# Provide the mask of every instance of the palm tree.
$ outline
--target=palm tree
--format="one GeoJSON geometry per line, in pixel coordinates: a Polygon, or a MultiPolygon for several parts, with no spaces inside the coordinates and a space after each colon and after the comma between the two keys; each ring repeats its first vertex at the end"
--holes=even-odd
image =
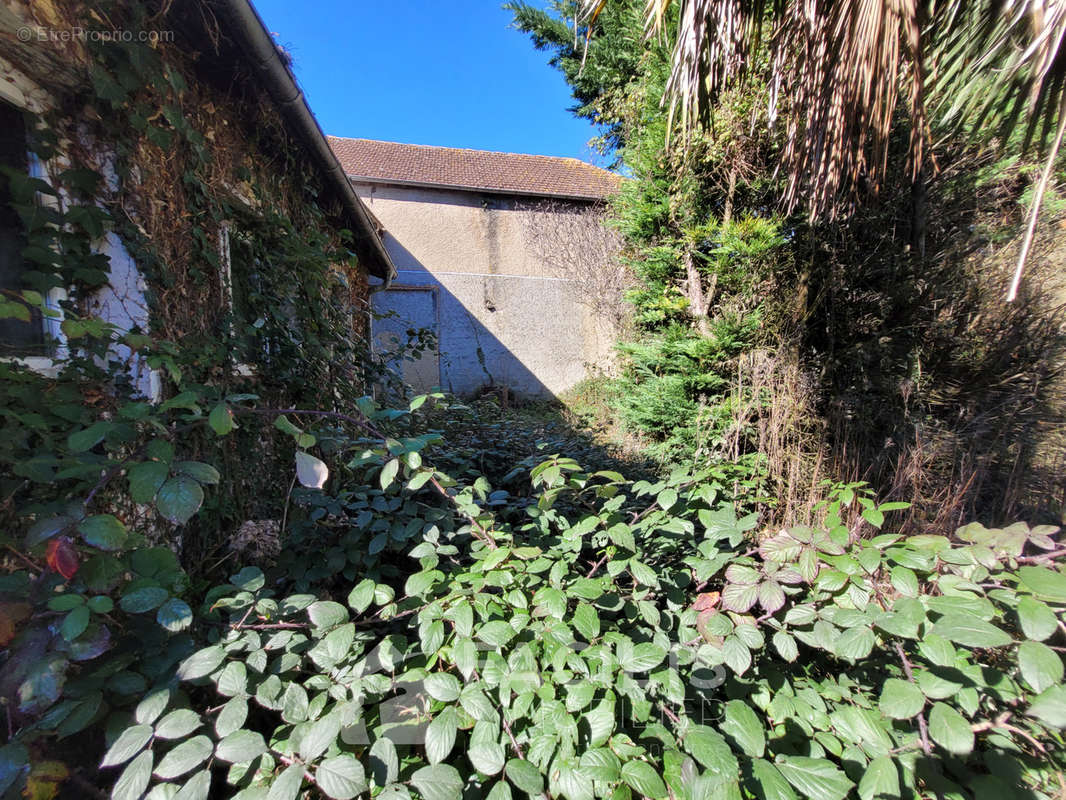
{"type": "MultiPolygon", "coordinates": [[[[910,122],[909,167],[912,180],[920,181],[923,169],[935,168],[930,148],[933,127],[992,132],[1004,140],[1022,123],[1026,146],[1036,139],[1047,155],[1008,299],[1014,299],[1031,243],[1041,203],[1066,126],[1066,0],[878,0],[689,0],[648,0],[646,35],[663,36],[671,5],[677,5],[678,26],[667,93],[671,120],[680,123],[682,148],[690,131],[705,122],[719,93],[751,77],[755,53],[766,43],[769,67],[760,77],[770,85],[769,123],[785,125],[782,171],[787,178],[784,202],[791,210],[802,200],[813,218],[833,218],[853,207],[861,186],[875,192],[886,172],[888,149],[901,92],[906,96],[910,122]]],[[[609,0],[582,0],[581,19],[591,35],[596,19],[609,0]]]]}

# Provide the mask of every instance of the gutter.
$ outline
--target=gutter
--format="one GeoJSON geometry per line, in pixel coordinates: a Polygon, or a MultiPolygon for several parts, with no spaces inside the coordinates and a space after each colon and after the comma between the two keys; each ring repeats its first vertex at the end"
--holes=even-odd
{"type": "Polygon", "coordinates": [[[359,260],[371,274],[389,283],[396,277],[396,269],[373,225],[367,211],[355,193],[344,171],[328,143],[303,94],[256,11],[249,0],[207,0],[210,4],[218,8],[231,24],[232,32],[240,50],[270,94],[286,122],[308,149],[316,166],[324,176],[328,188],[335,192],[353,226],[354,248],[359,260]]]}
{"type": "Polygon", "coordinates": [[[517,197],[531,197],[584,202],[590,204],[604,204],[610,195],[588,195],[566,194],[555,192],[494,188],[443,183],[436,183],[396,178],[371,177],[349,174],[348,179],[355,184],[394,186],[408,188],[422,188],[517,197]]]}

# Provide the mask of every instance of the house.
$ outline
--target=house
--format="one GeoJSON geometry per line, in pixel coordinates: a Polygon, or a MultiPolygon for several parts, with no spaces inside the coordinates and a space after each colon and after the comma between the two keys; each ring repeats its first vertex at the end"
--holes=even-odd
{"type": "Polygon", "coordinates": [[[494,385],[528,397],[558,395],[609,361],[616,333],[609,307],[620,302],[625,274],[616,262],[617,238],[600,224],[605,199],[619,189],[620,176],[574,159],[406,144],[331,136],[329,141],[356,192],[380,224],[385,246],[397,269],[397,279],[375,287],[373,338],[378,351],[391,352],[415,339],[415,331],[430,331],[438,344],[398,359],[408,382],[421,390],[436,386],[463,395],[494,385]]]}
{"type": "MultiPolygon", "coordinates": [[[[360,389],[355,359],[341,355],[336,341],[324,342],[324,325],[357,349],[364,340],[369,277],[390,282],[396,273],[369,213],[354,192],[294,80],[286,55],[278,48],[248,0],[195,0],[185,3],[119,1],[102,7],[2,0],[0,10],[0,157],[14,177],[0,182],[0,290],[9,302],[28,287],[46,296],[48,309],[35,309],[29,319],[0,319],[0,358],[49,375],[79,329],[64,323],[64,316],[97,316],[118,327],[195,347],[201,356],[182,367],[187,377],[206,383],[257,384],[250,390],[319,400],[348,383],[360,389]],[[29,187],[37,198],[17,215],[10,204],[29,187]],[[286,354],[316,352],[295,369],[282,368],[286,354]]],[[[116,350],[144,395],[166,395],[166,372],[127,344],[116,350]]]]}

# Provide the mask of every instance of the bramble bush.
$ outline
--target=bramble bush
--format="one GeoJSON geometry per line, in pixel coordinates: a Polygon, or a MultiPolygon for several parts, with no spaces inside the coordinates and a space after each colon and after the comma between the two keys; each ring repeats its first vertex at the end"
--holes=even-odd
{"type": "MultiPolygon", "coordinates": [[[[732,495],[732,480],[718,468],[633,482],[614,471],[587,471],[566,455],[553,455],[529,471],[530,496],[516,497],[475,474],[444,475],[421,456],[439,437],[418,432],[425,411],[446,398],[420,396],[404,409],[382,409],[367,397],[346,411],[265,408],[251,395],[217,396],[201,386],[154,406],[131,397],[105,413],[73,415],[63,436],[50,427],[52,472],[21,471],[36,490],[6,542],[13,557],[0,581],[8,741],[0,750],[0,795],[51,797],[65,779],[110,786],[115,800],[225,796],[287,800],[300,797],[456,800],[465,796],[705,800],[709,798],[980,797],[1015,791],[1050,797],[1060,792],[1066,700],[1062,684],[1066,579],[1052,528],[966,526],[950,533],[902,538],[887,531],[900,504],[877,505],[860,484],[830,486],[819,527],[764,532],[732,495]],[[184,571],[170,548],[147,543],[182,530],[221,483],[240,478],[182,454],[195,432],[230,437],[238,425],[265,418],[294,446],[294,479],[278,563],[234,569],[227,582],[211,586],[184,571]],[[117,508],[148,508],[138,530],[117,508]]],[[[38,420],[8,411],[8,430],[29,433],[38,420]]]]}

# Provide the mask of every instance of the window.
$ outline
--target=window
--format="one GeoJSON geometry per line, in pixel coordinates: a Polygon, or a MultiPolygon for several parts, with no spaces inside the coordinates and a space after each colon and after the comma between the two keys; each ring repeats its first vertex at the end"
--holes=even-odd
{"type": "MultiPolygon", "coordinates": [[[[8,294],[21,292],[25,287],[22,279],[25,268],[22,251],[26,244],[21,220],[11,204],[10,182],[0,174],[0,292],[8,294]]],[[[0,356],[48,356],[52,350],[46,340],[44,322],[39,311],[34,308],[30,320],[0,319],[0,356]]],[[[25,124],[21,110],[0,100],[0,165],[25,174],[29,169],[25,124]]]]}

